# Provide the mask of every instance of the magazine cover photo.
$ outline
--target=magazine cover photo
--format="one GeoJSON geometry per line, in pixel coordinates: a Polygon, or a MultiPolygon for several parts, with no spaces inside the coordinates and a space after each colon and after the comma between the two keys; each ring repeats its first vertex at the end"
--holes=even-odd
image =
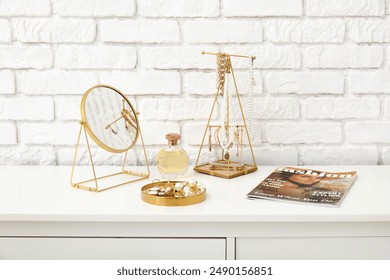
{"type": "Polygon", "coordinates": [[[281,200],[319,204],[334,206],[338,206],[357,177],[355,171],[347,172],[327,172],[308,169],[302,169],[294,167],[280,167],[273,172],[248,194],[248,198],[257,198],[281,200]]]}

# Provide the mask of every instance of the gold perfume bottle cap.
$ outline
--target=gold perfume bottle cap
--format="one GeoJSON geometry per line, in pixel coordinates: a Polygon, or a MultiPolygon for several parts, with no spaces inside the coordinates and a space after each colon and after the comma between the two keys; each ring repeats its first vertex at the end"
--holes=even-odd
{"type": "Polygon", "coordinates": [[[181,139],[181,138],[180,134],[174,133],[167,133],[169,134],[165,134],[167,135],[165,136],[168,141],[170,145],[177,145],[177,141],[181,139]]]}

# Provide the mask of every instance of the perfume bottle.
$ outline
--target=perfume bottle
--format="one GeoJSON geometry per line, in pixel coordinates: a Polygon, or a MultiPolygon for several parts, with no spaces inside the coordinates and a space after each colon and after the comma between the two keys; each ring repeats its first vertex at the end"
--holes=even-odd
{"type": "Polygon", "coordinates": [[[156,162],[159,171],[163,177],[169,180],[176,179],[184,176],[188,169],[189,159],[186,151],[178,145],[178,140],[180,139],[180,135],[175,133],[169,133],[165,135],[168,142],[168,147],[165,148],[159,151],[157,155],[156,162]]]}

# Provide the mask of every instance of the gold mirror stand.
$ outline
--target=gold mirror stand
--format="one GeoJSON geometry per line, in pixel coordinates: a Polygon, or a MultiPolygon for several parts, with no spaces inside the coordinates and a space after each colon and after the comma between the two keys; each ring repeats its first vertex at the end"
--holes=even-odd
{"type": "Polygon", "coordinates": [[[85,128],[86,124],[84,121],[80,121],[80,126],[76,148],[73,163],[70,182],[72,187],[90,191],[95,192],[100,192],[105,190],[110,189],[130,183],[145,179],[150,176],[150,171],[143,139],[140,126],[139,129],[139,134],[141,139],[145,160],[147,171],[147,173],[142,173],[130,171],[125,169],[126,162],[128,150],[127,149],[125,153],[121,171],[103,176],[97,177],[94,162],[89,143],[89,138],[85,128]],[[79,147],[81,137],[83,130],[86,141],[89,157],[94,178],[78,182],[73,182],[74,173],[77,159],[77,155],[79,147]],[[99,189],[99,185],[98,182],[99,180],[115,176],[122,175],[122,174],[129,175],[137,177],[137,178],[107,187],[103,189],[99,189]],[[94,187],[88,186],[84,184],[90,182],[94,182],[94,187]]]}

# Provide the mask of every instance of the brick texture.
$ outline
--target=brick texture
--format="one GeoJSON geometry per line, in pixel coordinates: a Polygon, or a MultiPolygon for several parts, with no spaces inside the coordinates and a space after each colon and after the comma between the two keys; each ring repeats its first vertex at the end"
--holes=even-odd
{"type": "Polygon", "coordinates": [[[24,69],[28,68],[39,69],[44,69],[51,68],[53,64],[53,56],[51,48],[47,46],[29,46],[25,45],[21,46],[16,46],[0,45],[0,65],[5,68],[18,69],[24,69]]]}
{"type": "Polygon", "coordinates": [[[96,17],[127,17],[135,15],[135,0],[113,0],[109,1],[101,0],[84,0],[81,2],[77,0],[56,0],[54,7],[55,13],[63,16],[96,17]]]}
{"type": "Polygon", "coordinates": [[[283,43],[293,42],[300,43],[324,43],[328,42],[332,43],[343,42],[345,34],[345,24],[343,20],[339,19],[335,20],[319,19],[313,20],[270,20],[266,22],[266,31],[268,40],[272,42],[283,43]]]}
{"type": "Polygon", "coordinates": [[[54,103],[51,98],[41,97],[32,98],[24,97],[17,97],[13,98],[0,98],[0,120],[54,120],[54,103]]]}
{"type": "Polygon", "coordinates": [[[223,0],[224,10],[224,15],[230,17],[251,17],[274,16],[298,16],[302,15],[302,0],[281,0],[277,1],[269,0],[223,0]]]}
{"type": "Polygon", "coordinates": [[[18,76],[18,80],[19,92],[25,94],[53,95],[60,94],[83,94],[86,90],[86,89],[91,87],[98,83],[98,79],[96,74],[92,72],[70,71],[57,70],[55,71],[32,71],[20,72],[18,76]]]}
{"type": "Polygon", "coordinates": [[[0,31],[1,29],[0,36],[0,42],[11,42],[12,38],[11,28],[9,22],[6,20],[0,20],[0,31]]]}
{"type": "Polygon", "coordinates": [[[96,25],[94,20],[90,19],[56,19],[52,20],[44,19],[24,19],[17,19],[14,23],[15,36],[18,41],[23,42],[34,42],[57,43],[90,43],[95,39],[96,33],[96,25]]]}
{"type": "Polygon", "coordinates": [[[174,71],[154,71],[130,72],[116,71],[114,72],[104,72],[99,74],[99,81],[100,83],[113,85],[119,89],[124,93],[130,95],[150,95],[154,94],[165,95],[177,95],[181,93],[181,78],[179,73],[174,71]]]}
{"type": "Polygon", "coordinates": [[[374,19],[354,19],[349,22],[350,37],[352,41],[360,43],[367,43],[378,42],[376,43],[390,42],[390,22],[388,19],[384,20],[374,19]]]}
{"type": "Polygon", "coordinates": [[[358,123],[352,122],[354,123],[348,123],[346,127],[346,140],[351,143],[365,144],[374,143],[390,143],[389,137],[388,136],[390,132],[390,124],[388,123],[369,122],[363,123],[358,123]]]}
{"type": "Polygon", "coordinates": [[[220,14],[219,9],[219,0],[143,0],[138,2],[138,6],[140,15],[146,17],[186,17],[216,17],[220,14]]]}
{"type": "Polygon", "coordinates": [[[351,47],[319,46],[314,46],[306,49],[304,53],[305,66],[309,68],[378,68],[382,66],[383,60],[383,46],[355,46],[351,47]]]}
{"type": "Polygon", "coordinates": [[[136,64],[136,51],[134,47],[120,46],[60,46],[56,51],[56,66],[63,69],[125,69],[134,68],[136,64]]]}
{"type": "Polygon", "coordinates": [[[184,40],[191,43],[253,43],[262,41],[262,27],[260,22],[254,21],[239,21],[241,22],[233,21],[205,21],[186,21],[183,25],[184,40]]]}
{"type": "Polygon", "coordinates": [[[351,72],[349,76],[349,88],[352,93],[361,94],[382,94],[380,93],[390,94],[390,72],[383,72],[379,71],[375,72],[364,71],[358,72],[351,72]]]}
{"type": "MultiPolygon", "coordinates": [[[[182,134],[181,142],[189,154],[191,163],[196,160],[204,131],[216,93],[216,56],[202,55],[202,51],[219,52],[256,57],[253,63],[254,86],[249,80],[251,59],[232,56],[231,60],[244,113],[248,124],[253,122],[255,134],[251,141],[257,165],[390,164],[390,158],[390,85],[390,0],[111,0],[0,0],[0,164],[67,165],[72,164],[80,118],[80,104],[83,94],[94,85],[105,84],[115,87],[128,97],[138,112],[150,164],[154,164],[156,154],[166,143],[164,135],[170,131],[182,134]],[[253,119],[249,117],[251,87],[253,86],[253,119]]],[[[123,157],[119,154],[110,154],[91,142],[96,165],[121,165],[123,157]]],[[[129,164],[145,164],[141,147],[138,143],[129,153],[129,164]]],[[[223,97],[218,97],[212,120],[212,124],[223,124],[223,97]]],[[[89,158],[83,139],[77,164],[89,165],[89,158]]],[[[231,112],[238,124],[242,122],[237,98],[233,98],[231,112]]],[[[219,155],[216,149],[201,155],[203,161],[216,160],[219,155]]],[[[251,155],[245,138],[243,159],[250,161],[251,155]]],[[[233,80],[228,78],[229,92],[235,93],[233,80]]]]}
{"type": "Polygon", "coordinates": [[[16,133],[17,130],[15,124],[11,123],[0,123],[0,144],[3,145],[17,144],[17,137],[16,133]]]}
{"type": "Polygon", "coordinates": [[[267,87],[268,92],[277,94],[278,93],[286,93],[309,94],[319,94],[323,93],[332,94],[342,94],[344,91],[344,77],[342,73],[326,72],[290,72],[292,73],[284,72],[272,72],[267,77],[267,87]]]}
{"type": "Polygon", "coordinates": [[[47,123],[49,124],[41,123],[27,123],[22,125],[20,129],[20,137],[23,142],[27,144],[41,144],[64,145],[72,145],[76,144],[76,137],[79,129],[79,125],[76,121],[75,123],[47,123]]]}
{"type": "Polygon", "coordinates": [[[266,125],[266,133],[268,142],[272,144],[300,144],[304,143],[308,144],[323,143],[340,143],[342,139],[342,129],[341,124],[335,123],[327,123],[270,123],[266,125]]]}
{"type": "Polygon", "coordinates": [[[379,154],[376,148],[371,145],[366,146],[344,147],[329,147],[303,148],[301,151],[301,159],[303,165],[374,165],[378,164],[379,154]]]}
{"type": "Polygon", "coordinates": [[[0,94],[14,94],[15,92],[15,80],[14,73],[10,71],[0,71],[0,85],[1,83],[0,90],[0,94]]]}
{"type": "Polygon", "coordinates": [[[307,15],[312,16],[383,16],[385,13],[385,4],[384,0],[324,0],[305,0],[306,2],[307,15]]]}
{"type": "Polygon", "coordinates": [[[308,98],[304,103],[303,117],[310,119],[372,119],[380,117],[380,104],[379,100],[375,97],[347,98],[334,98],[323,97],[319,98],[308,98]]]}
{"type": "Polygon", "coordinates": [[[20,0],[16,1],[12,0],[2,0],[0,7],[0,16],[46,16],[50,15],[51,11],[51,5],[50,0],[20,0]]]}
{"type": "Polygon", "coordinates": [[[105,20],[100,22],[101,34],[101,40],[105,42],[127,42],[150,43],[175,43],[180,41],[180,37],[179,26],[177,22],[173,20],[105,20]],[[111,31],[116,30],[116,33],[111,31]]]}

